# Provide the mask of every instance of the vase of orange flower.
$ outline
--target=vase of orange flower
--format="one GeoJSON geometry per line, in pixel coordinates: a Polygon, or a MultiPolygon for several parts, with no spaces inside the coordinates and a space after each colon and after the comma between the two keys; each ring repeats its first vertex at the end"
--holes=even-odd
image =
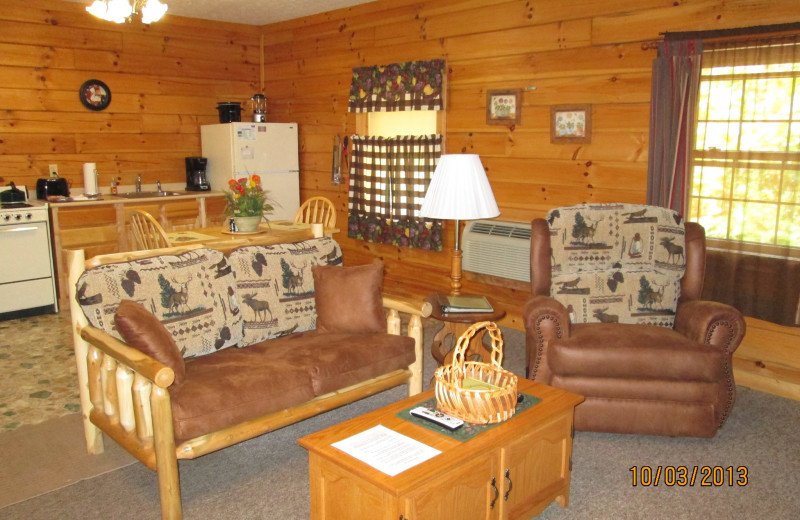
{"type": "Polygon", "coordinates": [[[261,186],[261,180],[259,175],[255,174],[245,178],[233,179],[229,180],[230,192],[226,193],[227,203],[225,214],[233,218],[238,232],[253,232],[258,230],[258,226],[262,219],[266,221],[266,215],[273,210],[270,200],[261,186]]]}

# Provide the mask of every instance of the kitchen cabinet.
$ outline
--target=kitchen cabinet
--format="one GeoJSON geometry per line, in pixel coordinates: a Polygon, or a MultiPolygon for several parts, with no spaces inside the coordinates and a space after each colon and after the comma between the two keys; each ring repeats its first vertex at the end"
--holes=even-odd
{"type": "Polygon", "coordinates": [[[128,227],[128,215],[132,209],[143,209],[156,217],[167,231],[192,229],[218,223],[222,224],[225,199],[221,192],[199,192],[180,196],[139,199],[127,199],[106,195],[103,200],[75,202],[50,203],[50,213],[57,286],[60,304],[65,307],[68,297],[66,263],[66,251],[70,249],[85,249],[87,259],[96,255],[127,251],[131,249],[128,227]]]}

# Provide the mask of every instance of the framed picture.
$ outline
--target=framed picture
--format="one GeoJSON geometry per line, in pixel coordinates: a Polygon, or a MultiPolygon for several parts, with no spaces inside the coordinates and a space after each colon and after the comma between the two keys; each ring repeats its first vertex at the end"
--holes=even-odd
{"type": "Polygon", "coordinates": [[[109,88],[103,81],[92,79],[83,83],[79,90],[79,97],[82,104],[89,110],[98,111],[104,110],[110,104],[111,98],[111,92],[109,88]]]}
{"type": "Polygon", "coordinates": [[[498,125],[517,124],[520,122],[521,110],[521,89],[513,89],[511,90],[491,90],[487,91],[486,111],[486,123],[498,125]]]}
{"type": "Polygon", "coordinates": [[[557,144],[562,143],[591,143],[591,105],[587,104],[581,104],[579,105],[557,105],[551,107],[551,143],[557,144]]]}

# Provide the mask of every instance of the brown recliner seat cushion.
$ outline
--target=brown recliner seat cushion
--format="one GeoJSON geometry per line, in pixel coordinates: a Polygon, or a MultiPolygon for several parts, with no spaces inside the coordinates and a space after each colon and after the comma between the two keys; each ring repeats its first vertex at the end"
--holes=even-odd
{"type": "Polygon", "coordinates": [[[606,324],[574,324],[569,338],[551,342],[548,351],[548,364],[553,373],[560,376],[620,379],[717,382],[724,377],[725,353],[721,348],[696,343],[675,331],[650,325],[606,324]]]}
{"type": "Polygon", "coordinates": [[[265,341],[240,349],[226,349],[211,355],[186,360],[186,379],[183,384],[170,386],[175,439],[177,443],[274,412],[301,404],[317,396],[352,385],[395,370],[406,368],[415,361],[414,341],[411,337],[377,333],[323,333],[308,331],[265,341]]]}

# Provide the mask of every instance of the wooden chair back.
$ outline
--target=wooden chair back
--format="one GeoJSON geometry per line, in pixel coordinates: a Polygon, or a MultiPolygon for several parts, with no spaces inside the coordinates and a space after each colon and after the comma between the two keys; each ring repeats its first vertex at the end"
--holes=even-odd
{"type": "Polygon", "coordinates": [[[130,225],[135,249],[140,250],[158,249],[162,248],[171,247],[169,240],[165,231],[158,221],[152,215],[146,211],[140,210],[133,210],[130,215],[130,225]]]}
{"type": "Polygon", "coordinates": [[[327,228],[333,228],[336,224],[336,212],[333,203],[325,197],[319,196],[315,196],[305,201],[297,211],[294,218],[294,222],[299,223],[321,223],[327,228]]]}

